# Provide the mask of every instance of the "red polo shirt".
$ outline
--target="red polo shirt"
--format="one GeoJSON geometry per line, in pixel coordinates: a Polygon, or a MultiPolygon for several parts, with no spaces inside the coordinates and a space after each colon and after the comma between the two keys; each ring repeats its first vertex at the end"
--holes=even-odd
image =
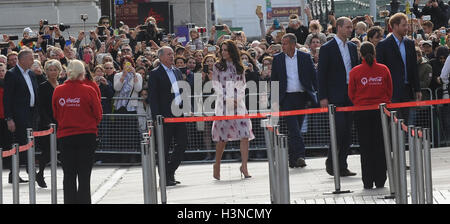
{"type": "Polygon", "coordinates": [[[390,103],[392,96],[392,82],[391,75],[389,69],[385,65],[377,63],[375,60],[372,66],[369,66],[365,60],[363,60],[362,64],[355,67],[351,70],[349,76],[348,95],[350,99],[355,106],[371,105],[383,103],[390,103]]]}
{"type": "Polygon", "coordinates": [[[57,87],[54,91],[52,99],[52,105],[54,113],[54,116],[58,124],[57,137],[60,138],[68,136],[84,134],[97,134],[98,130],[97,127],[102,118],[102,109],[100,101],[96,92],[93,88],[85,84],[81,81],[75,81],[69,80],[57,87]]]}

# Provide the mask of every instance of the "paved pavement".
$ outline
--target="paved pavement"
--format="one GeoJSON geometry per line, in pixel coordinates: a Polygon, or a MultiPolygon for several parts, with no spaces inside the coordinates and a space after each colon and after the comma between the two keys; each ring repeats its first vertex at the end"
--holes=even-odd
{"type": "MultiPolygon", "coordinates": [[[[240,163],[224,163],[221,167],[221,181],[214,180],[212,176],[212,164],[201,164],[181,165],[177,172],[176,178],[182,184],[167,188],[168,203],[193,204],[201,203],[212,204],[270,204],[268,168],[267,162],[249,162],[249,172],[254,177],[247,179],[241,179],[239,169],[240,163]]],[[[360,158],[357,154],[348,157],[349,169],[358,173],[358,176],[341,178],[341,190],[351,190],[353,193],[336,195],[330,194],[334,189],[334,179],[325,172],[324,168],[325,158],[315,158],[307,159],[308,166],[304,168],[289,169],[290,177],[291,204],[393,204],[394,200],[382,198],[389,193],[388,184],[382,189],[364,190],[361,179],[360,158]]],[[[96,204],[143,204],[142,168],[138,166],[94,166],[91,181],[92,202],[96,204]]],[[[450,148],[437,148],[432,150],[433,186],[434,204],[450,204],[450,148]]],[[[8,171],[3,171],[3,203],[8,204],[12,203],[12,185],[7,183],[8,171]]],[[[50,188],[42,189],[37,186],[37,204],[50,204],[50,188]]],[[[59,168],[57,180],[58,186],[58,203],[63,203],[63,191],[62,184],[63,176],[62,169],[59,168]]],[[[20,203],[28,204],[28,184],[20,184],[20,203]]],[[[50,187],[50,172],[49,167],[45,173],[47,184],[50,187]]],[[[21,176],[26,180],[26,172],[22,169],[21,176]]]]}

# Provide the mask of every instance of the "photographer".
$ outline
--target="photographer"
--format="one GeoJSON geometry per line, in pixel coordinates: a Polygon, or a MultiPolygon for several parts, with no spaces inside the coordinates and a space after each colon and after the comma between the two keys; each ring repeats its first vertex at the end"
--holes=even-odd
{"type": "Polygon", "coordinates": [[[48,51],[47,50],[47,46],[55,46],[57,42],[63,51],[66,45],[66,41],[64,37],[62,36],[61,32],[61,28],[64,30],[69,27],[62,24],[59,25],[48,26],[44,26],[43,31],[43,33],[38,36],[36,47],[39,48],[43,49],[44,52],[48,51]],[[53,36],[54,33],[54,38],[53,36]]]}
{"type": "Polygon", "coordinates": [[[188,46],[193,45],[196,47],[196,50],[200,50],[204,49],[205,46],[200,37],[200,36],[199,32],[195,29],[191,29],[189,33],[190,35],[190,40],[187,44],[188,46]]]}
{"type": "Polygon", "coordinates": [[[157,26],[156,20],[152,17],[148,17],[146,20],[144,25],[140,25],[136,27],[137,32],[136,41],[145,41],[147,45],[151,45],[150,41],[154,41],[159,46],[162,39],[162,32],[160,32],[157,26]]]}
{"type": "Polygon", "coordinates": [[[108,34],[110,37],[112,33],[113,34],[114,31],[111,26],[111,22],[109,16],[101,16],[98,23],[98,26],[103,26],[108,30],[109,30],[108,34]]]}
{"type": "Polygon", "coordinates": [[[428,0],[426,4],[422,9],[422,11],[419,10],[418,5],[420,1],[421,0],[415,0],[414,4],[413,5],[413,12],[417,18],[422,18],[422,16],[426,15],[430,15],[431,17],[431,21],[434,25],[436,27],[448,27],[448,15],[447,17],[448,9],[448,5],[446,5],[443,1],[439,0],[428,0]]]}
{"type": "Polygon", "coordinates": [[[304,45],[302,44],[304,44],[309,33],[308,28],[309,27],[304,26],[298,16],[294,14],[293,13],[290,17],[288,28],[286,30],[287,33],[292,33],[296,35],[297,39],[297,43],[304,45]]]}

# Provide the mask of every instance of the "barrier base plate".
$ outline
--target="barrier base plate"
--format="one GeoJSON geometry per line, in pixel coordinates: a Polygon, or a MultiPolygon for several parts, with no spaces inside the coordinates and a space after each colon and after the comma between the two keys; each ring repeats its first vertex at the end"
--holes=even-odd
{"type": "Polygon", "coordinates": [[[323,194],[325,195],[338,194],[353,193],[353,191],[347,190],[343,191],[339,190],[337,190],[333,192],[328,192],[323,194]]]}
{"type": "Polygon", "coordinates": [[[387,195],[383,197],[378,198],[380,199],[395,199],[395,195],[393,194],[391,195],[387,195]]]}

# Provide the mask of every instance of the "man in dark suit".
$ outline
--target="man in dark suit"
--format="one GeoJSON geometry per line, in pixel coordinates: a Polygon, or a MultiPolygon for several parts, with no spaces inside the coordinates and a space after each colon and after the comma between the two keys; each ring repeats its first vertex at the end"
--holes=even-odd
{"type": "MultiPolygon", "coordinates": [[[[182,74],[180,70],[174,67],[174,51],[169,47],[163,47],[158,50],[158,55],[161,65],[153,70],[151,71],[148,84],[149,92],[148,102],[151,108],[153,120],[156,120],[156,115],[161,115],[164,117],[175,117],[172,108],[172,104],[182,109],[181,90],[176,82],[182,80],[182,74]]],[[[187,129],[185,123],[169,123],[164,125],[164,132],[165,160],[167,186],[171,186],[181,183],[175,180],[174,175],[183,158],[183,155],[187,146],[187,129]],[[175,145],[171,156],[169,159],[169,146],[173,138],[175,139],[175,145]]]]}
{"type": "MultiPolygon", "coordinates": [[[[16,66],[8,71],[5,76],[4,101],[5,120],[7,121],[8,130],[13,134],[14,142],[18,142],[20,146],[27,144],[27,128],[37,128],[37,118],[38,114],[37,109],[38,101],[38,86],[36,77],[34,73],[29,70],[34,62],[33,55],[33,51],[30,49],[24,49],[18,53],[18,62],[16,66]]],[[[26,152],[23,152],[19,155],[22,161],[26,161],[26,152]]],[[[10,171],[9,180],[10,184],[12,181],[12,175],[10,171]]],[[[20,182],[25,182],[20,178],[20,182]]]]}
{"type": "MultiPolygon", "coordinates": [[[[296,50],[297,37],[291,33],[282,36],[282,46],[283,52],[275,56],[273,60],[272,67],[271,81],[279,81],[279,101],[280,109],[284,111],[304,109],[310,100],[314,106],[318,104],[316,89],[317,85],[316,71],[311,56],[307,53],[296,50]]],[[[284,118],[288,128],[289,162],[289,168],[306,167],[305,158],[305,147],[301,133],[304,116],[289,116],[284,118]]]]}
{"type": "MultiPolygon", "coordinates": [[[[346,17],[341,17],[336,21],[337,29],[337,35],[332,39],[326,43],[320,48],[319,57],[318,73],[319,93],[320,103],[321,107],[327,107],[329,103],[338,106],[351,106],[352,104],[347,94],[349,77],[350,70],[359,63],[357,49],[356,45],[348,40],[352,33],[353,26],[351,20],[346,17]]],[[[341,176],[353,176],[357,174],[348,170],[347,157],[351,141],[352,113],[346,112],[338,112],[335,116],[337,137],[338,157],[341,176]]],[[[331,148],[328,151],[328,157],[326,161],[326,170],[328,174],[333,175],[332,155],[331,148]]]]}
{"type": "MultiPolygon", "coordinates": [[[[407,16],[402,13],[397,13],[390,18],[389,23],[392,28],[393,32],[390,36],[382,41],[380,41],[376,48],[377,54],[376,52],[377,62],[380,63],[385,64],[389,69],[391,73],[393,86],[393,91],[392,102],[396,103],[399,102],[405,102],[413,100],[421,100],[422,97],[418,75],[418,70],[416,58],[415,44],[414,41],[405,37],[408,31],[407,16]]],[[[401,118],[408,119],[408,114],[409,108],[399,110],[401,118]]]]}

